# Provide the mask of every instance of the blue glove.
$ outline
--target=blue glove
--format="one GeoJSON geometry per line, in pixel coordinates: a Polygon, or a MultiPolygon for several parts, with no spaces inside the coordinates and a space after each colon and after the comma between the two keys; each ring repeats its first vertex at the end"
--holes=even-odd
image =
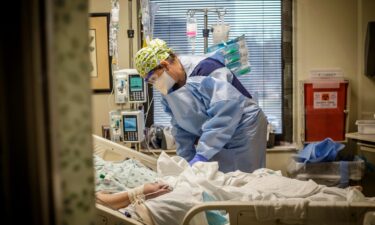
{"type": "Polygon", "coordinates": [[[311,143],[309,144],[300,151],[296,157],[296,161],[304,163],[330,162],[334,161],[339,151],[341,151],[345,146],[345,145],[334,141],[330,138],[327,138],[323,140],[323,141],[311,143]]]}
{"type": "Polygon", "coordinates": [[[208,162],[208,160],[204,157],[198,154],[196,154],[193,159],[189,161],[190,166],[191,166],[195,163],[199,161],[204,162],[208,162]]]}

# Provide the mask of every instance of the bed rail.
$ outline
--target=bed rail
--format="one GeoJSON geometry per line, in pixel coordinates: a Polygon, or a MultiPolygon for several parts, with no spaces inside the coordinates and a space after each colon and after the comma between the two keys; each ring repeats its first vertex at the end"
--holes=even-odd
{"type": "MultiPolygon", "coordinates": [[[[335,225],[342,225],[363,224],[363,219],[366,212],[375,211],[375,203],[361,202],[350,203],[344,202],[310,202],[306,209],[307,216],[299,222],[304,224],[335,225]]],[[[188,211],[183,221],[183,225],[188,225],[193,217],[197,214],[209,210],[225,210],[229,215],[229,221],[231,225],[277,225],[284,224],[281,219],[273,219],[258,221],[256,214],[256,207],[267,208],[275,207],[275,204],[281,205],[282,204],[296,204],[289,201],[282,202],[284,201],[263,201],[241,202],[211,202],[199,204],[188,211]]]]}
{"type": "Polygon", "coordinates": [[[123,159],[128,158],[136,159],[142,163],[146,166],[155,171],[156,171],[157,159],[153,157],[139,152],[124,145],[119,144],[98,136],[97,135],[93,135],[93,137],[94,153],[98,155],[105,154],[111,154],[111,153],[123,156],[123,159]]]}
{"type": "Polygon", "coordinates": [[[96,204],[96,210],[95,217],[96,225],[145,225],[141,223],[134,219],[128,218],[117,210],[113,210],[105,206],[98,204],[96,204]]]}

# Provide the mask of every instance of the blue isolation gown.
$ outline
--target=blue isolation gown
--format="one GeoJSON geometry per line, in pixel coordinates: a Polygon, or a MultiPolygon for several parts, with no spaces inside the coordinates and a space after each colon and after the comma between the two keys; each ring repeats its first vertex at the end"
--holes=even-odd
{"type": "Polygon", "coordinates": [[[245,172],[251,172],[257,169],[265,166],[266,139],[267,125],[266,117],[261,109],[233,75],[225,66],[219,66],[210,58],[194,57],[190,56],[179,58],[188,77],[185,85],[177,90],[171,89],[167,95],[163,96],[162,102],[164,109],[172,118],[171,122],[173,127],[172,132],[176,141],[177,149],[177,154],[189,161],[198,153],[210,161],[218,161],[219,169],[223,172],[228,172],[238,170],[245,172]]]}

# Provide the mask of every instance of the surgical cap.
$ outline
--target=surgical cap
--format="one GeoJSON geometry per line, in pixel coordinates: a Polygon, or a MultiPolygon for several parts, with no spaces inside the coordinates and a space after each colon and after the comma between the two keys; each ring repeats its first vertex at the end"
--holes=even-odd
{"type": "Polygon", "coordinates": [[[166,42],[162,40],[158,39],[151,40],[148,46],[141,49],[136,53],[135,58],[135,66],[137,70],[142,77],[145,77],[149,71],[150,71],[159,65],[161,61],[167,59],[170,53],[171,49],[167,47],[166,42]]]}

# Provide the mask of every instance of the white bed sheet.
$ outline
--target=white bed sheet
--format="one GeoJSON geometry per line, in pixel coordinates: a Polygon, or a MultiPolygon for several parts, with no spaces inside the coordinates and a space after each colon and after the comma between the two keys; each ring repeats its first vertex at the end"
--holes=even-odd
{"type": "Polygon", "coordinates": [[[203,202],[203,192],[207,193],[218,201],[241,201],[245,202],[254,201],[275,201],[273,207],[264,207],[260,206],[256,207],[256,218],[261,221],[279,219],[285,223],[293,223],[305,220],[307,213],[307,208],[310,201],[317,201],[331,203],[340,201],[345,202],[353,202],[372,201],[373,199],[367,198],[359,191],[354,188],[341,189],[334,187],[328,187],[316,184],[314,181],[301,181],[281,176],[278,172],[267,169],[261,169],[257,170],[252,173],[246,173],[239,171],[224,174],[218,170],[218,165],[216,162],[204,163],[198,162],[191,168],[183,158],[176,156],[171,157],[162,152],[157,163],[157,170],[160,180],[167,183],[173,187],[174,191],[154,199],[146,201],[146,204],[158,224],[181,224],[186,212],[193,206],[203,202]],[[284,200],[283,204],[276,205],[279,200],[284,200]],[[285,204],[285,200],[289,201],[292,204],[285,204]]]}

